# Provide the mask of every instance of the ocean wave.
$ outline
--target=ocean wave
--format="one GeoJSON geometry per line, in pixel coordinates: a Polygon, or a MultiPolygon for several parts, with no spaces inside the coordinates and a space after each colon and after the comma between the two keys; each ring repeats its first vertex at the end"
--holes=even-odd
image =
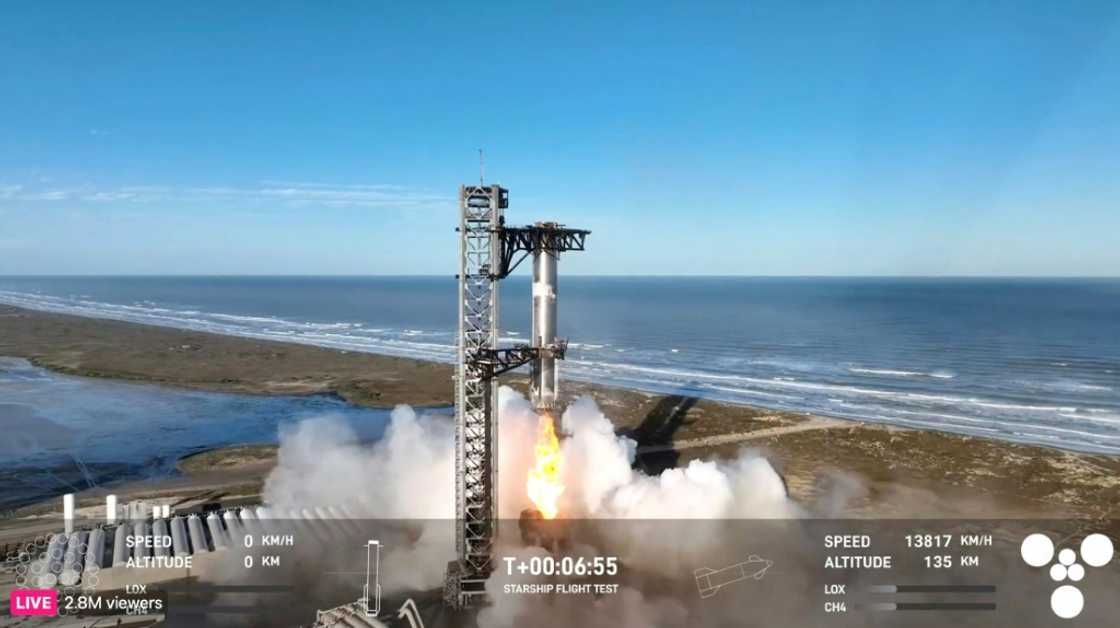
{"type": "Polygon", "coordinates": [[[801,401],[804,397],[793,395],[754,390],[724,387],[712,385],[708,387],[715,390],[751,396],[761,397],[771,399],[783,399],[791,401],[801,401]]]}
{"type": "Polygon", "coordinates": [[[1105,411],[1096,413],[1091,410],[1089,414],[1085,414],[1079,413],[1075,414],[1063,413],[1059,415],[1064,418],[1073,419],[1079,421],[1086,421],[1108,425],[1115,425],[1120,427],[1120,413],[1112,413],[1105,411]]]}
{"type": "Polygon", "coordinates": [[[1038,405],[1010,403],[968,396],[890,390],[830,383],[789,380],[784,378],[765,379],[741,375],[719,374],[690,370],[642,366],[638,365],[614,363],[596,363],[610,370],[624,370],[642,372],[670,377],[678,380],[698,382],[710,380],[725,381],[737,381],[764,387],[775,387],[814,391],[820,391],[847,396],[866,396],[901,401],[937,403],[955,406],[973,406],[992,409],[1038,412],[1076,412],[1077,406],[1038,405]]]}
{"type": "Polygon", "coordinates": [[[983,407],[1007,410],[1014,410],[1034,412],[1076,412],[1078,407],[1040,405],[1018,404],[1001,403],[978,400],[971,400],[975,405],[983,407]]]}
{"type": "Polygon", "coordinates": [[[1112,386],[1096,383],[1091,383],[1069,379],[1062,379],[1041,381],[1029,379],[1017,379],[1014,383],[1025,389],[1041,391],[1051,391],[1069,393],[1109,393],[1115,390],[1112,386]]]}
{"type": "Polygon", "coordinates": [[[267,340],[272,339],[342,349],[448,362],[454,359],[454,347],[450,344],[431,343],[414,340],[403,341],[400,337],[446,336],[450,342],[454,338],[450,333],[411,329],[397,331],[384,329],[362,329],[360,323],[321,323],[287,320],[277,317],[250,316],[191,310],[176,310],[163,307],[146,307],[82,300],[78,301],[54,296],[0,291],[0,302],[32,309],[99,318],[103,318],[267,340]],[[348,333],[328,333],[332,331],[345,331],[348,333]],[[192,316],[186,312],[198,312],[192,316]]]}
{"type": "MultiPolygon", "coordinates": [[[[601,343],[571,343],[580,355],[571,355],[562,368],[567,378],[660,392],[681,392],[730,402],[765,405],[776,409],[837,415],[852,419],[969,434],[1000,434],[1007,438],[1027,442],[1055,441],[1054,433],[1064,435],[1060,446],[1093,451],[1120,453],[1114,428],[1120,416],[1109,406],[1097,393],[1113,393],[1112,387],[1085,381],[1065,381],[1067,395],[1050,403],[1029,401],[1047,399],[1044,394],[1029,395],[1030,387],[962,387],[960,382],[935,382],[957,378],[949,370],[831,365],[793,358],[727,356],[699,351],[672,352],[673,347],[624,348],[601,343]],[[1086,404],[1065,402],[1079,400],[1078,392],[1093,393],[1086,404]],[[713,371],[695,365],[719,367],[713,371]]],[[[148,301],[122,304],[0,290],[0,302],[27,308],[269,340],[280,340],[330,348],[452,363],[455,357],[455,331],[382,326],[368,327],[359,322],[290,320],[278,317],[200,311],[197,305],[176,309],[148,301]]],[[[516,332],[503,332],[503,343],[523,341],[516,332]]]]}
{"type": "Polygon", "coordinates": [[[858,367],[851,367],[847,370],[852,373],[908,377],[926,376],[927,373],[912,371],[889,369],[863,368],[858,367]]]}
{"type": "Polygon", "coordinates": [[[939,379],[952,379],[956,377],[954,373],[944,370],[936,370],[928,372],[883,368],[857,367],[850,367],[846,370],[851,373],[859,374],[888,376],[897,377],[927,377],[939,379]]]}

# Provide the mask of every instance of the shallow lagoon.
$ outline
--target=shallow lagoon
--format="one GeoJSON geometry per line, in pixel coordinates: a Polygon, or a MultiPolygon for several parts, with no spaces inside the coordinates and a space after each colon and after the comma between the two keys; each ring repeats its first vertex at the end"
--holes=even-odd
{"type": "Polygon", "coordinates": [[[331,395],[291,396],[246,395],[186,390],[152,385],[62,375],[31,365],[27,360],[0,357],[0,472],[0,507],[10,507],[53,495],[118,480],[165,476],[175,472],[175,462],[185,454],[230,444],[276,442],[282,425],[329,414],[345,419],[362,439],[376,439],[383,433],[390,411],[357,407],[331,395]]]}

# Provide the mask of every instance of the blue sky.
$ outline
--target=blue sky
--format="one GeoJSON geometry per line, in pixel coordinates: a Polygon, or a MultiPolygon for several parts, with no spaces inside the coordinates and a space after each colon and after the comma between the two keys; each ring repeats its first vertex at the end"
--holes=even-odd
{"type": "Polygon", "coordinates": [[[564,260],[564,272],[587,274],[885,275],[1120,275],[1120,6],[1114,2],[650,3],[588,4],[244,3],[181,4],[5,3],[0,16],[0,273],[454,274],[457,185],[478,179],[477,147],[486,148],[488,177],[511,188],[511,223],[550,218],[593,230],[590,251],[564,260]]]}

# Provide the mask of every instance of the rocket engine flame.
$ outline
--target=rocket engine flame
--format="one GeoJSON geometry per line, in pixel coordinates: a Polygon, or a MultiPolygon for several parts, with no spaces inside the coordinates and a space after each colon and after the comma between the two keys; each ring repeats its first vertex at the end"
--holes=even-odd
{"type": "Polygon", "coordinates": [[[538,436],[535,448],[535,464],[529,471],[527,483],[528,496],[544,519],[554,519],[558,513],[558,501],[565,488],[560,479],[560,470],[561,458],[559,441],[555,431],[555,421],[549,413],[539,415],[538,436]]]}

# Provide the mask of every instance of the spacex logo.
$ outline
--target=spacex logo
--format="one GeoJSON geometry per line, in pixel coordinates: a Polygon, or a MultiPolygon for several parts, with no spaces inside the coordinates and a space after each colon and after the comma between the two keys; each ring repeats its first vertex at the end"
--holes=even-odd
{"type": "MultiPolygon", "coordinates": [[[[1085,566],[1101,567],[1109,563],[1113,558],[1114,550],[1111,539],[1103,534],[1089,534],[1080,545],[1080,562],[1078,562],[1078,554],[1073,548],[1063,548],[1057,552],[1057,561],[1050,565],[1049,576],[1055,583],[1061,583],[1066,581],[1079,582],[1086,576],[1085,566]]],[[[1079,615],[1084,607],[1084,596],[1077,586],[1070,584],[1062,584],[1055,589],[1051,596],[1051,607],[1056,616],[1065,619],[1070,619],[1079,615]]],[[[1024,561],[1032,567],[1043,567],[1051,563],[1055,556],[1055,546],[1049,537],[1040,533],[1035,533],[1026,537],[1021,544],[1021,554],[1024,561]]]]}

